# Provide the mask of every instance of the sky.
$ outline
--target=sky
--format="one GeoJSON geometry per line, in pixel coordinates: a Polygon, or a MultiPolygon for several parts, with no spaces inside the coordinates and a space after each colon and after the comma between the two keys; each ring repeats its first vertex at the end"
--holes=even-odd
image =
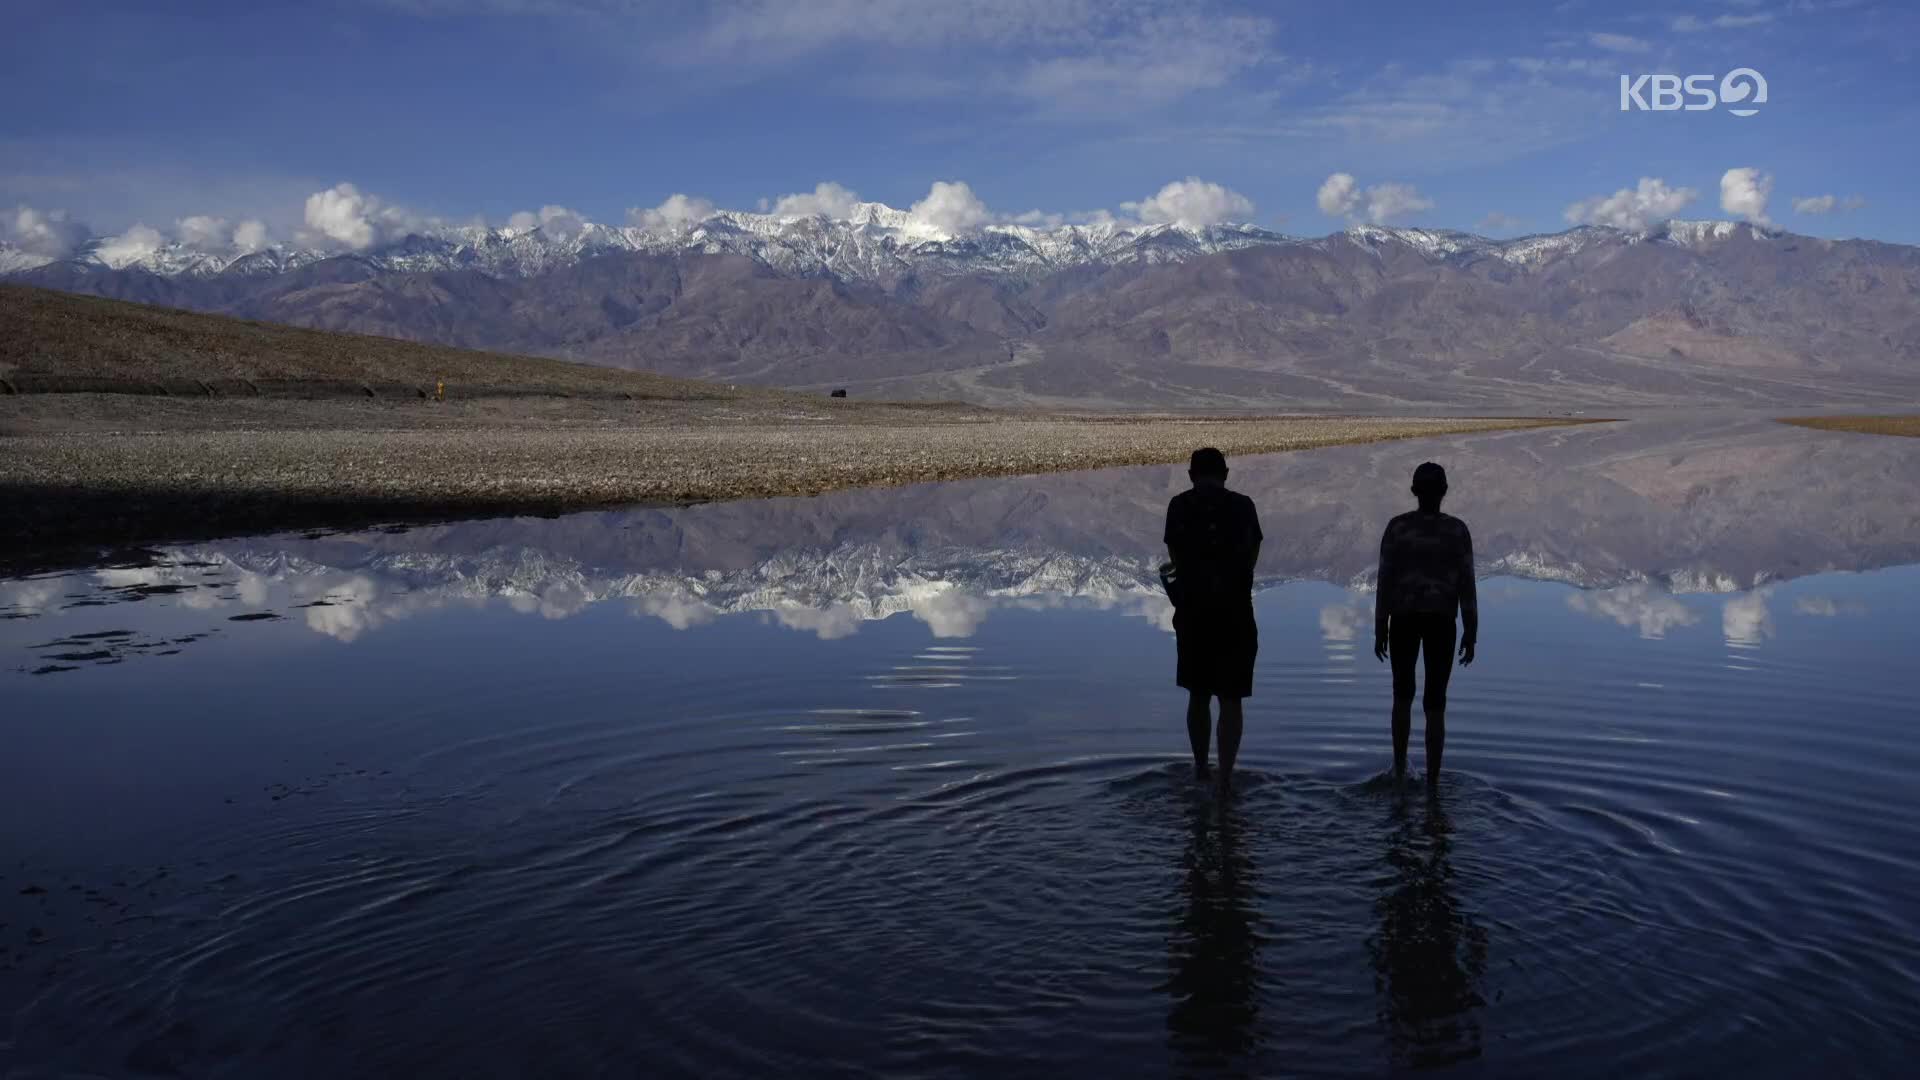
{"type": "Polygon", "coordinates": [[[1259,3],[1063,0],[337,0],[206,2],[9,0],[0,19],[0,239],[52,249],[90,234],[177,237],[240,247],[290,239],[357,248],[420,222],[570,220],[669,224],[707,207],[833,211],[855,197],[895,205],[948,229],[1002,221],[1246,221],[1292,234],[1320,235],[1364,220],[1515,236],[1588,222],[1636,227],[1668,217],[1754,220],[1806,234],[1920,243],[1912,179],[1920,162],[1920,5],[1904,0],[1704,0],[1698,3],[1506,2],[1259,3]],[[1751,117],[1713,109],[1622,111],[1621,75],[1701,75],[1713,90],[1737,67],[1761,73],[1769,94],[1751,117]]]}

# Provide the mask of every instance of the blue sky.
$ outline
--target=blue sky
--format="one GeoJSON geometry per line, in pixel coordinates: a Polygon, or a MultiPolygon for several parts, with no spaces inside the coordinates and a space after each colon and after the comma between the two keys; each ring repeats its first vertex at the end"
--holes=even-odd
{"type": "Polygon", "coordinates": [[[902,208],[925,198],[933,181],[962,181],[988,215],[1127,213],[1171,182],[1197,176],[1197,213],[1318,235],[1366,218],[1509,235],[1563,229],[1574,218],[1619,223],[1657,217],[1759,217],[1801,233],[1920,242],[1911,180],[1920,151],[1920,6],[1898,0],[1712,0],[1700,3],[1096,3],[1091,0],[821,0],[649,4],[624,0],[373,0],[171,3],[14,0],[0,57],[0,209],[63,210],[104,235],[140,222],[167,232],[189,214],[261,220],[276,240],[308,229],[307,196],[345,181],[390,213],[504,223],[512,213],[560,204],[596,221],[619,222],[678,193],[745,210],[827,181],[902,208]],[[1721,74],[1741,66],[1763,73],[1770,95],[1758,114],[1619,111],[1621,73],[1721,74]]]}

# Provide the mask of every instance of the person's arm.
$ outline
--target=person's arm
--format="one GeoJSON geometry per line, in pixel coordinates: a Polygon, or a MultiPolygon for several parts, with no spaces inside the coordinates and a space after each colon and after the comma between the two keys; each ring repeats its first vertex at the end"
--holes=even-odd
{"type": "Polygon", "coordinates": [[[1382,536],[1379,564],[1376,581],[1376,597],[1374,625],[1374,655],[1383,662],[1387,657],[1394,574],[1391,546],[1392,528],[1391,523],[1382,536]]]}
{"type": "Polygon", "coordinates": [[[1459,603],[1463,630],[1460,651],[1460,663],[1464,666],[1472,664],[1475,654],[1479,621],[1477,603],[1477,590],[1471,533],[1462,523],[1463,546],[1462,563],[1460,570],[1459,603]]]}

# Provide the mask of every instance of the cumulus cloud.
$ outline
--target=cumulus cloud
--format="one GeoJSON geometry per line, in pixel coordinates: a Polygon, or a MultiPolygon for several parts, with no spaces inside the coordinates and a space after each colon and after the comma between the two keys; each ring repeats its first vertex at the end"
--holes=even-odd
{"type": "Polygon", "coordinates": [[[1767,215],[1767,205],[1773,185],[1773,176],[1751,167],[1738,167],[1726,170],[1721,180],[1721,206],[1723,211],[1743,217],[1756,224],[1769,225],[1771,221],[1767,215]]]}
{"type": "Polygon", "coordinates": [[[1662,178],[1642,177],[1635,188],[1623,188],[1608,196],[1595,196],[1569,205],[1564,212],[1564,219],[1571,224],[1604,225],[1630,231],[1642,231],[1673,216],[1698,197],[1698,191],[1688,187],[1671,187],[1662,178]]]}
{"type": "Polygon", "coordinates": [[[1394,218],[1433,208],[1434,202],[1420,193],[1412,185],[1385,183],[1368,187],[1366,207],[1368,220],[1377,223],[1384,223],[1394,218]]]}
{"type": "Polygon", "coordinates": [[[1629,35],[1607,32],[1593,32],[1588,35],[1588,40],[1594,47],[1613,52],[1630,53],[1645,53],[1651,51],[1651,42],[1629,35]]]}
{"type": "Polygon", "coordinates": [[[268,245],[268,233],[266,225],[261,221],[249,219],[231,227],[225,218],[207,215],[195,215],[179,219],[175,222],[174,235],[179,243],[194,250],[212,253],[250,253],[268,245]]]}
{"type": "Polygon", "coordinates": [[[151,257],[167,244],[166,237],[156,229],[142,224],[135,224],[123,233],[103,240],[94,253],[106,265],[117,269],[134,264],[151,257]]]}
{"type": "Polygon", "coordinates": [[[234,230],[233,241],[235,248],[243,252],[257,251],[267,246],[269,239],[267,226],[263,222],[253,218],[241,222],[234,230]]]}
{"type": "Polygon", "coordinates": [[[304,216],[308,240],[357,251],[398,238],[427,226],[430,222],[402,208],[387,204],[375,196],[361,192],[354,184],[342,182],[329,189],[309,195],[305,203],[304,216]]]}
{"type": "Polygon", "coordinates": [[[1523,219],[1498,211],[1491,211],[1477,223],[1477,228],[1486,231],[1510,231],[1523,227],[1525,223],[1523,219]]]}
{"type": "Polygon", "coordinates": [[[71,254],[89,239],[90,231],[85,225],[71,219],[66,211],[57,209],[44,211],[20,204],[9,214],[0,217],[0,240],[29,253],[49,258],[63,258],[71,254]]]}
{"type": "Polygon", "coordinates": [[[522,211],[512,214],[508,221],[508,227],[517,232],[528,232],[537,228],[551,235],[560,236],[573,236],[585,230],[590,224],[584,216],[564,206],[548,204],[537,211],[522,211]]]}
{"type": "Polygon", "coordinates": [[[202,250],[215,250],[229,246],[230,236],[225,218],[202,215],[195,215],[180,219],[176,223],[176,235],[183,245],[202,250]]]}
{"type": "Polygon", "coordinates": [[[675,192],[655,208],[629,208],[628,213],[629,222],[641,228],[657,232],[683,232],[712,216],[718,211],[710,200],[675,192]]]}
{"type": "Polygon", "coordinates": [[[979,228],[994,221],[993,215],[984,202],[977,197],[967,183],[960,181],[936,181],[931,186],[928,195],[910,206],[909,213],[913,219],[931,230],[945,234],[956,234],[979,228]]]}
{"type": "Polygon", "coordinates": [[[1330,216],[1358,217],[1373,223],[1384,223],[1401,216],[1432,208],[1435,204],[1411,185],[1396,183],[1382,183],[1361,189],[1353,174],[1337,172],[1328,176],[1317,191],[1316,200],[1319,210],[1330,216]]]}
{"type": "Polygon", "coordinates": [[[1569,594],[1566,603],[1571,610],[1613,621],[1621,626],[1638,630],[1642,639],[1663,639],[1671,628],[1695,624],[1697,616],[1676,598],[1649,585],[1641,583],[1599,592],[1569,594]]]}
{"type": "Polygon", "coordinates": [[[1855,195],[1840,197],[1829,193],[1820,196],[1797,197],[1792,200],[1792,208],[1797,214],[1812,215],[1823,215],[1836,212],[1849,212],[1863,208],[1867,204],[1863,196],[1855,195]]]}
{"type": "Polygon", "coordinates": [[[781,196],[774,202],[771,213],[784,217],[799,217],[822,216],[834,219],[849,218],[860,199],[857,193],[836,182],[824,181],[817,184],[812,192],[793,193],[781,196]]]}
{"type": "Polygon", "coordinates": [[[1317,191],[1317,203],[1321,212],[1329,216],[1343,216],[1351,213],[1357,205],[1360,197],[1355,177],[1349,173],[1337,172],[1328,176],[1317,191]]]}
{"type": "Polygon", "coordinates": [[[1202,180],[1196,176],[1189,176],[1183,180],[1169,182],[1154,195],[1138,201],[1122,202],[1121,208],[1149,224],[1170,223],[1189,228],[1204,228],[1237,218],[1244,220],[1254,215],[1254,203],[1243,195],[1219,184],[1202,180]]]}

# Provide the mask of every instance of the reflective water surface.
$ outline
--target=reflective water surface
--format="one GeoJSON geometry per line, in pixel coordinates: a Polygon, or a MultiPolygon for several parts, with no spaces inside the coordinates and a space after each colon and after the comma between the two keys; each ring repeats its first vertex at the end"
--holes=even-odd
{"type": "Polygon", "coordinates": [[[1179,470],[1135,469],[734,504],[193,545],[122,565],[0,583],[0,1074],[186,1076],[1361,1073],[1428,1065],[1496,1075],[1792,1075],[1905,1070],[1920,1017],[1920,839],[1910,678],[1920,593],[1920,443],[1804,431],[1734,416],[1683,416],[1596,427],[1337,449],[1238,461],[1231,481],[1262,509],[1261,646],[1237,797],[1222,803],[1189,776],[1167,610],[1153,577],[1161,515],[1179,470]],[[1447,775],[1437,801],[1387,782],[1388,673],[1368,653],[1372,547],[1422,459],[1446,463],[1485,573],[1480,660],[1453,680],[1447,775]]]}

